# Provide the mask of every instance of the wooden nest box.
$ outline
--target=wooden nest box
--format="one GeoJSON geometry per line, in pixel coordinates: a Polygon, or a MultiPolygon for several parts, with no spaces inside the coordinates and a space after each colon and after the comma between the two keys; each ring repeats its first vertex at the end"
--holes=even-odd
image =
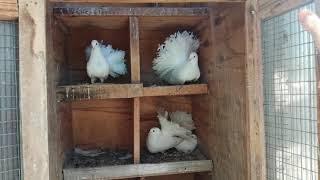
{"type": "MultiPolygon", "coordinates": [[[[256,34],[255,1],[216,0],[209,3],[128,4],[92,3],[88,1],[62,0],[54,0],[46,3],[46,21],[38,20],[31,12],[35,5],[22,6],[21,12],[29,12],[36,23],[46,23],[46,32],[46,64],[41,66],[46,74],[46,87],[48,120],[49,148],[50,159],[49,166],[59,180],[84,179],[128,179],[132,178],[159,179],[200,179],[248,179],[252,176],[259,176],[264,160],[260,130],[263,124],[257,123],[262,116],[261,92],[256,34]],[[152,62],[155,57],[158,46],[171,34],[179,30],[188,30],[194,32],[200,40],[199,61],[201,76],[199,82],[182,85],[167,85],[159,82],[152,68],[152,62]],[[193,154],[182,156],[178,154],[174,157],[170,155],[171,151],[164,154],[149,154],[146,149],[146,138],[150,128],[158,126],[157,113],[159,107],[171,111],[185,111],[191,113],[196,126],[195,132],[198,137],[198,147],[193,154]],[[125,50],[129,74],[116,79],[109,78],[104,84],[91,84],[86,72],[85,48],[93,39],[104,40],[119,49],[125,50]],[[110,154],[104,154],[102,159],[95,161],[75,157],[73,152],[74,148],[89,149],[107,149],[110,154]]],[[[32,52],[25,52],[31,56],[36,57],[32,52]]],[[[27,28],[29,23],[24,23],[23,28],[27,28]]],[[[42,43],[40,39],[33,43],[42,43]]]]}

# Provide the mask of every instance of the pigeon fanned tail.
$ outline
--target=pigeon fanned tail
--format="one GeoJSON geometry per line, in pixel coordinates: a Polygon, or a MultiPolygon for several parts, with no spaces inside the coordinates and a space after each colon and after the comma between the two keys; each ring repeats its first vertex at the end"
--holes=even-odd
{"type": "Polygon", "coordinates": [[[153,68],[160,77],[161,78],[167,80],[171,73],[177,68],[183,64],[186,63],[189,57],[190,53],[195,52],[196,52],[199,47],[199,41],[193,34],[193,33],[186,31],[181,32],[177,32],[169,37],[165,40],[164,44],[159,45],[157,56],[154,60],[153,63],[153,68]]]}

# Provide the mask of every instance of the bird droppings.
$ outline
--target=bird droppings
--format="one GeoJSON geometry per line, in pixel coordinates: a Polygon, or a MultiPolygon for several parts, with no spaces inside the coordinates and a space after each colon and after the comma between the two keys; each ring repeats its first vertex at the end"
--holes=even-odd
{"type": "Polygon", "coordinates": [[[131,153],[129,151],[125,150],[116,150],[118,151],[112,150],[103,150],[104,153],[97,156],[93,157],[86,156],[72,152],[65,165],[66,167],[75,168],[97,167],[107,166],[116,165],[120,165],[133,164],[133,157],[131,153]]]}
{"type": "MultiPolygon", "coordinates": [[[[108,166],[117,165],[124,165],[133,164],[133,156],[129,151],[125,150],[116,150],[118,151],[110,150],[103,150],[104,153],[97,156],[93,157],[86,156],[72,152],[68,158],[65,164],[65,168],[88,168],[108,166]]],[[[187,154],[178,151],[174,149],[170,149],[162,153],[157,153],[153,154],[149,152],[145,148],[141,153],[141,163],[155,163],[174,162],[183,161],[204,160],[208,159],[202,154],[198,148],[191,153],[187,154]]]]}
{"type": "Polygon", "coordinates": [[[206,160],[207,158],[202,154],[198,148],[193,151],[192,153],[188,154],[186,154],[182,152],[177,151],[177,150],[172,148],[162,153],[157,153],[153,154],[148,151],[149,150],[144,149],[141,153],[141,163],[159,163],[170,162],[185,161],[202,160],[206,160]]]}

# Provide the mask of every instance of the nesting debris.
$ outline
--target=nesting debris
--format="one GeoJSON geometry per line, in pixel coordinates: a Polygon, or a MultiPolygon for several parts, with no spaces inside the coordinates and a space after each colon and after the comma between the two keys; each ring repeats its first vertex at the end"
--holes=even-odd
{"type": "Polygon", "coordinates": [[[76,153],[80,151],[70,153],[70,156],[67,161],[65,165],[67,167],[76,168],[97,167],[105,166],[118,165],[122,165],[131,164],[133,163],[133,159],[132,155],[129,151],[125,150],[116,150],[118,151],[110,150],[103,150],[98,153],[95,153],[94,157],[93,155],[88,156],[88,155],[81,153],[76,153]]]}
{"type": "Polygon", "coordinates": [[[190,154],[186,154],[182,152],[180,152],[175,149],[170,149],[166,151],[163,153],[159,153],[153,154],[149,152],[148,151],[147,149],[143,150],[141,156],[141,163],[155,163],[172,162],[183,161],[202,160],[206,160],[207,158],[202,154],[198,148],[191,153],[190,154]]]}

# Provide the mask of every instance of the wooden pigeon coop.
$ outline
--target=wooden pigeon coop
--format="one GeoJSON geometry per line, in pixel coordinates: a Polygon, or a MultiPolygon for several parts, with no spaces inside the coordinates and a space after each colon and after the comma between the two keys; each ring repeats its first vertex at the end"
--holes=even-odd
{"type": "MultiPolygon", "coordinates": [[[[22,20],[27,22],[20,28],[27,28],[34,18],[41,23],[46,22],[46,33],[47,78],[49,133],[53,137],[48,147],[57,147],[49,150],[52,158],[48,166],[53,168],[55,178],[61,180],[86,179],[128,179],[132,178],[159,179],[200,179],[258,179],[263,175],[264,157],[261,127],[262,112],[260,71],[258,57],[256,36],[256,0],[214,0],[204,3],[171,3],[147,4],[142,2],[125,4],[121,2],[117,4],[107,1],[55,0],[48,2],[45,10],[47,21],[39,20],[31,11],[35,10],[39,4],[24,4],[20,7],[22,20]],[[195,33],[200,40],[199,61],[201,76],[199,82],[183,85],[173,85],[159,84],[151,66],[159,44],[167,37],[178,30],[189,30],[195,33]],[[150,154],[146,149],[146,138],[150,128],[158,125],[157,110],[161,107],[169,111],[185,111],[191,113],[196,125],[196,133],[199,143],[197,148],[192,154],[184,155],[171,151],[162,154],[150,154]],[[84,51],[92,39],[103,40],[126,52],[128,75],[115,79],[110,78],[104,83],[91,84],[86,72],[86,59],[84,51]],[[73,154],[74,148],[87,149],[104,149],[108,151],[99,159],[80,159],[73,154]],[[31,14],[31,18],[23,13],[31,14]]],[[[28,35],[32,36],[32,30],[28,35]]],[[[40,43],[37,39],[34,43],[40,43]]]]}

